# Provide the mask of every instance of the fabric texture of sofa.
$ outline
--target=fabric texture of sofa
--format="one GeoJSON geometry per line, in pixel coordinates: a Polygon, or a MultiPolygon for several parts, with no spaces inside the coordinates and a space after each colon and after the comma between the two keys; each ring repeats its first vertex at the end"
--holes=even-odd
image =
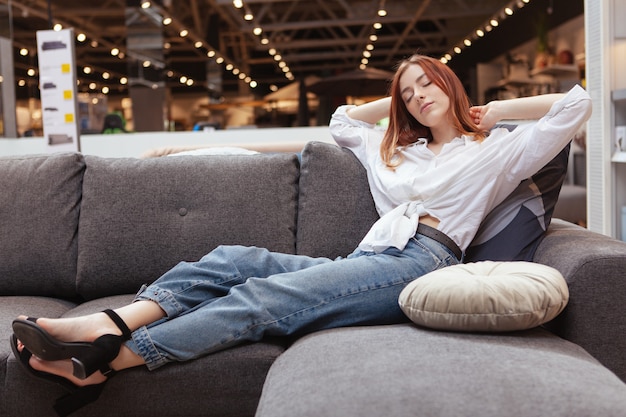
{"type": "MultiPolygon", "coordinates": [[[[0,158],[0,339],[0,416],[55,416],[51,406],[64,390],[48,382],[32,378],[21,369],[9,347],[12,319],[19,314],[53,317],[71,317],[127,304],[142,284],[150,282],[179,262],[196,260],[220,244],[255,245],[283,252],[335,258],[350,253],[378,217],[360,164],[350,152],[329,144],[310,142],[300,155],[289,153],[246,155],[172,156],[152,159],[104,158],[71,153],[0,158]]],[[[390,326],[343,328],[311,334],[297,339],[267,339],[260,343],[246,344],[187,363],[169,365],[152,372],[141,367],[121,372],[108,382],[100,399],[76,412],[75,416],[304,416],[540,416],[626,416],[626,319],[622,307],[626,301],[626,244],[555,219],[534,255],[534,261],[559,269],[568,282],[571,300],[561,315],[541,328],[503,334],[460,333],[429,330],[408,322],[390,326]]]]}

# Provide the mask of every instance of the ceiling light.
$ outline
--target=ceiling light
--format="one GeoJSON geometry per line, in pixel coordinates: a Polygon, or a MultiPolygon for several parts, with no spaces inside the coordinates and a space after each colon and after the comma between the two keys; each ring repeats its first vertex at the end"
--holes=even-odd
{"type": "Polygon", "coordinates": [[[92,68],[88,66],[86,66],[83,68],[83,72],[86,74],[90,74],[92,72],[92,68]]]}
{"type": "Polygon", "coordinates": [[[493,27],[497,27],[499,23],[496,19],[492,19],[490,22],[490,23],[493,27]]]}
{"type": "Polygon", "coordinates": [[[201,48],[203,45],[204,44],[200,41],[196,41],[194,44],[195,48],[201,48]]]}
{"type": "Polygon", "coordinates": [[[79,33],[77,36],[77,40],[80,42],[84,42],[86,39],[86,35],[83,33],[79,33]]]}
{"type": "Polygon", "coordinates": [[[472,43],[471,42],[469,39],[465,39],[463,43],[467,46],[469,47],[469,45],[470,47],[472,43]]]}
{"type": "Polygon", "coordinates": [[[377,12],[378,16],[379,16],[383,17],[387,15],[387,12],[385,8],[385,0],[380,0],[379,5],[378,11],[377,12]]]}
{"type": "Polygon", "coordinates": [[[20,49],[20,52],[19,52],[21,56],[27,56],[28,54],[28,49],[24,48],[20,49]]]}
{"type": "Polygon", "coordinates": [[[62,25],[57,23],[57,24],[54,25],[53,29],[54,31],[58,31],[62,30],[62,25]]]}
{"type": "Polygon", "coordinates": [[[189,32],[188,30],[184,29],[179,32],[180,37],[181,37],[185,38],[184,37],[188,36],[189,32]]]}
{"type": "Polygon", "coordinates": [[[374,29],[378,30],[382,28],[382,23],[378,22],[375,22],[373,25],[374,29]]]}
{"type": "Polygon", "coordinates": [[[106,72],[103,72],[102,74],[102,78],[106,80],[108,80],[110,77],[110,73],[106,72]]]}
{"type": "Polygon", "coordinates": [[[246,8],[244,16],[244,20],[249,21],[253,20],[254,17],[251,10],[247,8],[246,8]]]}
{"type": "Polygon", "coordinates": [[[253,29],[253,33],[257,36],[261,35],[262,33],[262,28],[260,27],[256,27],[253,29]]]}
{"type": "Polygon", "coordinates": [[[141,8],[146,9],[150,8],[151,7],[151,3],[149,1],[145,1],[141,3],[141,8]]]}
{"type": "Polygon", "coordinates": [[[120,51],[118,48],[114,48],[110,50],[112,51],[110,52],[112,56],[116,56],[119,55],[120,51]]]}
{"type": "Polygon", "coordinates": [[[457,46],[457,47],[454,48],[454,52],[458,54],[459,54],[463,51],[462,50],[461,48],[457,46]]]}
{"type": "Polygon", "coordinates": [[[482,37],[483,37],[485,33],[484,32],[483,30],[480,29],[476,30],[476,32],[477,36],[482,37]]]}
{"type": "Polygon", "coordinates": [[[120,80],[120,84],[125,85],[129,82],[128,81],[127,77],[121,77],[120,80]]]}
{"type": "Polygon", "coordinates": [[[243,1],[241,0],[233,0],[233,6],[238,9],[242,8],[243,6],[243,1]]]}
{"type": "Polygon", "coordinates": [[[172,23],[172,19],[171,17],[167,17],[163,19],[162,23],[166,26],[171,24],[172,23]]]}
{"type": "Polygon", "coordinates": [[[93,82],[89,84],[89,87],[91,90],[95,90],[97,87],[96,83],[93,82]]]}
{"type": "Polygon", "coordinates": [[[102,91],[103,94],[108,94],[110,90],[109,87],[105,86],[104,86],[101,91],[102,91]]]}
{"type": "Polygon", "coordinates": [[[258,84],[257,83],[256,81],[252,81],[248,84],[250,84],[250,87],[255,88],[256,88],[258,84]]]}
{"type": "Polygon", "coordinates": [[[32,77],[35,76],[36,72],[34,69],[30,68],[27,70],[27,74],[32,77]]]}
{"type": "Polygon", "coordinates": [[[504,10],[507,15],[511,16],[513,14],[513,10],[509,7],[506,7],[504,10]]]}

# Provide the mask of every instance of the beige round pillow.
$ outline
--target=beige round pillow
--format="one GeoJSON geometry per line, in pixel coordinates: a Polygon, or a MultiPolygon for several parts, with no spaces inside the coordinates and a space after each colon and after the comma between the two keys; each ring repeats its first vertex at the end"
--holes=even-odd
{"type": "Polygon", "coordinates": [[[569,296],[567,285],[563,277],[556,269],[540,264],[528,262],[499,262],[485,261],[481,262],[455,265],[437,270],[423,276],[410,283],[399,295],[399,304],[405,314],[416,324],[437,329],[461,331],[510,331],[527,329],[538,326],[556,317],[566,306],[569,296]]]}

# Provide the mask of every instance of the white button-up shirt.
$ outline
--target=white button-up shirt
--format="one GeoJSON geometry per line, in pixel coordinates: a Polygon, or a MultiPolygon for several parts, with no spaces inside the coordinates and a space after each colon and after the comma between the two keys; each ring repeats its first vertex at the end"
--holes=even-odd
{"type": "Polygon", "coordinates": [[[437,156],[429,149],[425,138],[401,150],[404,160],[394,171],[386,167],[380,156],[380,146],[385,129],[349,117],[345,112],[352,106],[340,106],[333,115],[330,124],[330,131],[338,145],[349,148],[366,168],[369,184],[376,207],[381,217],[373,226],[359,246],[361,250],[380,252],[391,246],[402,249],[415,233],[421,216],[429,215],[439,220],[438,229],[450,237],[463,251],[468,247],[484,217],[525,179],[537,172],[564,148],[591,113],[590,97],[584,89],[575,85],[564,98],[556,102],[545,116],[537,121],[523,124],[511,132],[503,128],[494,129],[484,141],[477,141],[468,136],[457,137],[445,145],[437,156]]]}

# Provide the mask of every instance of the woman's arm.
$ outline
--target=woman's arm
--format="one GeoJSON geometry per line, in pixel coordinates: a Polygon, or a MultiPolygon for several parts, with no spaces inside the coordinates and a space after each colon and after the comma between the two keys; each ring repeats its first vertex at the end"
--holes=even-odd
{"type": "Polygon", "coordinates": [[[385,97],[383,98],[354,107],[348,110],[346,114],[353,119],[362,121],[367,123],[374,124],[383,119],[389,116],[389,113],[391,101],[391,97],[385,97]]]}
{"type": "Polygon", "coordinates": [[[502,120],[534,120],[543,117],[550,109],[555,102],[566,95],[559,93],[557,94],[548,94],[504,100],[496,100],[482,106],[474,106],[470,108],[470,114],[479,128],[489,130],[497,123],[502,120]]]}

